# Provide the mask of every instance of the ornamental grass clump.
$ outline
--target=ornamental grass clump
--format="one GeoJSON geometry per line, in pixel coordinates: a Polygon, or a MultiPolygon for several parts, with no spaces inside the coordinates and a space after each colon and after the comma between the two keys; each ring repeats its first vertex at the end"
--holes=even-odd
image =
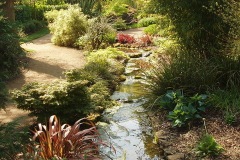
{"type": "Polygon", "coordinates": [[[33,146],[28,146],[28,158],[38,159],[42,159],[46,160],[54,158],[59,159],[74,159],[95,160],[100,160],[100,153],[99,149],[100,145],[108,146],[100,140],[100,136],[94,124],[86,119],[81,119],[75,122],[73,126],[66,124],[61,125],[59,119],[54,115],[49,118],[49,121],[47,125],[38,124],[38,128],[33,131],[34,135],[32,139],[35,142],[33,146]]]}

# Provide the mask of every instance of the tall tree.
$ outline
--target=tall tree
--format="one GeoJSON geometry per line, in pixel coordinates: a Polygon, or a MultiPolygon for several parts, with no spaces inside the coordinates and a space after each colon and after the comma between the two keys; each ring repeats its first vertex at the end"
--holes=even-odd
{"type": "Polygon", "coordinates": [[[15,0],[5,0],[5,1],[2,5],[1,7],[3,10],[4,15],[7,19],[11,21],[15,21],[15,15],[14,4],[15,0]]]}

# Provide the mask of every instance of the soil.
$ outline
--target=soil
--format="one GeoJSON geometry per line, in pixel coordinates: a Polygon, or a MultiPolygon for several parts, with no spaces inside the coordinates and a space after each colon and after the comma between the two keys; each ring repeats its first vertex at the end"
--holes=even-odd
{"type": "Polygon", "coordinates": [[[214,157],[199,157],[196,153],[196,147],[200,139],[206,132],[205,128],[203,124],[203,121],[199,120],[193,124],[189,125],[189,127],[182,129],[173,128],[171,124],[166,117],[167,113],[163,111],[157,111],[155,110],[154,114],[150,116],[152,121],[153,127],[157,133],[155,135],[158,139],[159,146],[163,149],[166,156],[171,155],[175,155],[182,154],[183,157],[175,160],[185,159],[184,160],[240,160],[240,128],[239,121],[235,126],[227,125],[222,118],[221,113],[214,111],[206,111],[211,114],[205,114],[205,120],[207,132],[213,136],[216,141],[224,150],[222,154],[218,156],[214,157]]]}

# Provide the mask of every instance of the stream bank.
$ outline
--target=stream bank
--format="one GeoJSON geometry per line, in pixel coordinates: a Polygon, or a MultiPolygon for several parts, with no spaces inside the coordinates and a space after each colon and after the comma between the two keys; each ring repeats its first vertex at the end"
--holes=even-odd
{"type": "Polygon", "coordinates": [[[119,104],[111,108],[105,110],[102,117],[103,121],[98,123],[98,126],[103,140],[107,142],[113,146],[116,150],[116,154],[110,149],[104,149],[103,153],[108,155],[103,159],[136,160],[159,160],[163,156],[157,144],[153,143],[154,138],[154,134],[153,129],[151,126],[151,121],[147,111],[146,111],[144,106],[148,100],[145,96],[147,92],[145,78],[143,74],[141,74],[140,68],[136,65],[140,61],[148,61],[148,56],[152,53],[148,51],[139,50],[131,49],[129,50],[123,50],[131,57],[126,65],[125,72],[126,80],[120,84],[118,88],[111,97],[111,99],[117,101],[119,104]]]}

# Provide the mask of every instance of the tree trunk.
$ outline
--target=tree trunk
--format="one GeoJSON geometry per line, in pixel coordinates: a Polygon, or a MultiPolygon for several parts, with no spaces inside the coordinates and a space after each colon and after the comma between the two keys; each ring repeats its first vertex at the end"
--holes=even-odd
{"type": "Polygon", "coordinates": [[[3,4],[3,7],[4,15],[7,19],[11,21],[15,21],[15,17],[14,2],[16,0],[6,0],[5,4],[3,4]]]}

